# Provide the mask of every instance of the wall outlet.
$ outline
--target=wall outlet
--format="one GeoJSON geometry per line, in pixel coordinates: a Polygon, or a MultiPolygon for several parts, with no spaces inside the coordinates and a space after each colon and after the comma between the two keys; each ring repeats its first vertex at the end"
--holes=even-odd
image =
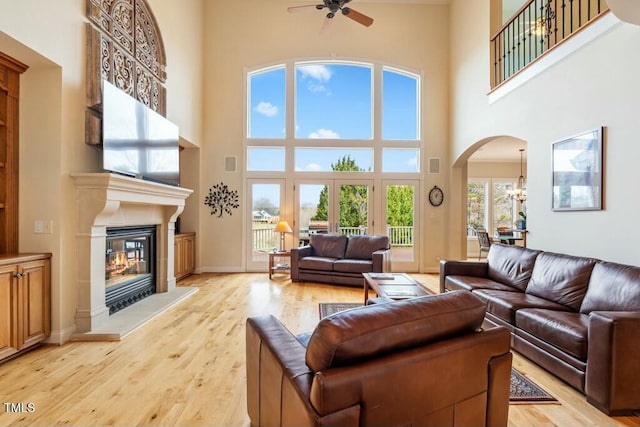
{"type": "Polygon", "coordinates": [[[37,234],[52,234],[53,232],[53,221],[51,220],[35,220],[34,223],[34,233],[37,234]]]}

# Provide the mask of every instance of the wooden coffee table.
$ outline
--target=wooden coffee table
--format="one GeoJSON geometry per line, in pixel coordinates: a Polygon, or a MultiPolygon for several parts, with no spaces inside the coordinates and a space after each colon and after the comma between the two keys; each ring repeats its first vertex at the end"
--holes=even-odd
{"type": "Polygon", "coordinates": [[[400,300],[433,294],[430,290],[426,289],[423,285],[404,273],[363,273],[364,281],[364,304],[367,305],[369,298],[369,291],[372,290],[379,296],[386,297],[395,300],[400,300]]]}

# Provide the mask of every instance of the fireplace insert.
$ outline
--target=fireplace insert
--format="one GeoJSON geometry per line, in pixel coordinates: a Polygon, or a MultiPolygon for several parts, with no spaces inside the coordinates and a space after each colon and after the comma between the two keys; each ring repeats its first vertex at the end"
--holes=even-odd
{"type": "Polygon", "coordinates": [[[112,314],[156,292],[156,281],[155,266],[156,246],[155,242],[156,226],[144,226],[142,227],[107,228],[105,263],[106,304],[112,314]]]}

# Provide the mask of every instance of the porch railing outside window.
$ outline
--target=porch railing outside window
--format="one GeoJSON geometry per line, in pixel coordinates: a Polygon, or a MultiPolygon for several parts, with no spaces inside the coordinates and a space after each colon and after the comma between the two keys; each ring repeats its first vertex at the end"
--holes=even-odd
{"type": "MultiPolygon", "coordinates": [[[[268,251],[278,247],[280,235],[273,231],[273,224],[269,225],[255,226],[254,223],[253,234],[253,250],[264,250],[268,251]]],[[[390,241],[391,247],[411,247],[414,243],[414,230],[413,226],[388,226],[387,231],[390,241]]],[[[339,227],[338,233],[348,235],[367,235],[367,227],[339,227]]],[[[308,236],[310,231],[301,229],[299,234],[308,236]]]]}
{"type": "Polygon", "coordinates": [[[529,0],[515,14],[491,39],[491,51],[493,67],[492,80],[492,88],[496,87],[508,79],[554,47],[574,34],[579,30],[592,22],[609,10],[605,0],[529,0]]]}

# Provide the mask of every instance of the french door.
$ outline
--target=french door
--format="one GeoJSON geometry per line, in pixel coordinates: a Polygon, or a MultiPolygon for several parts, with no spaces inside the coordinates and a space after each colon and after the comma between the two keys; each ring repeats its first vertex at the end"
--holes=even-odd
{"type": "Polygon", "coordinates": [[[249,179],[247,186],[248,199],[251,203],[249,215],[251,220],[247,222],[247,271],[265,271],[268,261],[268,252],[280,248],[280,234],[273,230],[279,220],[287,220],[294,233],[285,235],[285,249],[309,243],[310,235],[324,233],[338,233],[348,235],[380,234],[389,236],[392,249],[392,271],[414,272],[419,270],[419,247],[416,237],[420,235],[418,195],[419,181],[405,180],[383,180],[379,194],[375,194],[374,180],[315,179],[295,180],[293,186],[285,184],[285,179],[249,179]],[[294,194],[286,194],[292,188],[294,194]]]}
{"type": "Polygon", "coordinates": [[[295,184],[295,220],[294,235],[298,237],[299,244],[308,243],[310,235],[321,233],[337,233],[349,235],[362,234],[374,234],[372,208],[373,180],[339,180],[325,179],[323,180],[298,180],[295,184]]]}
{"type": "Polygon", "coordinates": [[[419,185],[419,181],[403,180],[383,180],[382,204],[384,212],[383,218],[386,218],[386,233],[389,237],[392,249],[391,258],[393,271],[410,272],[419,271],[419,248],[416,239],[419,235],[419,217],[417,198],[419,185]]]}
{"type": "Polygon", "coordinates": [[[264,271],[268,262],[268,252],[279,248],[281,235],[273,230],[280,219],[286,220],[285,197],[285,179],[248,179],[247,184],[248,199],[251,203],[246,229],[247,241],[246,250],[247,271],[264,271]]]}

